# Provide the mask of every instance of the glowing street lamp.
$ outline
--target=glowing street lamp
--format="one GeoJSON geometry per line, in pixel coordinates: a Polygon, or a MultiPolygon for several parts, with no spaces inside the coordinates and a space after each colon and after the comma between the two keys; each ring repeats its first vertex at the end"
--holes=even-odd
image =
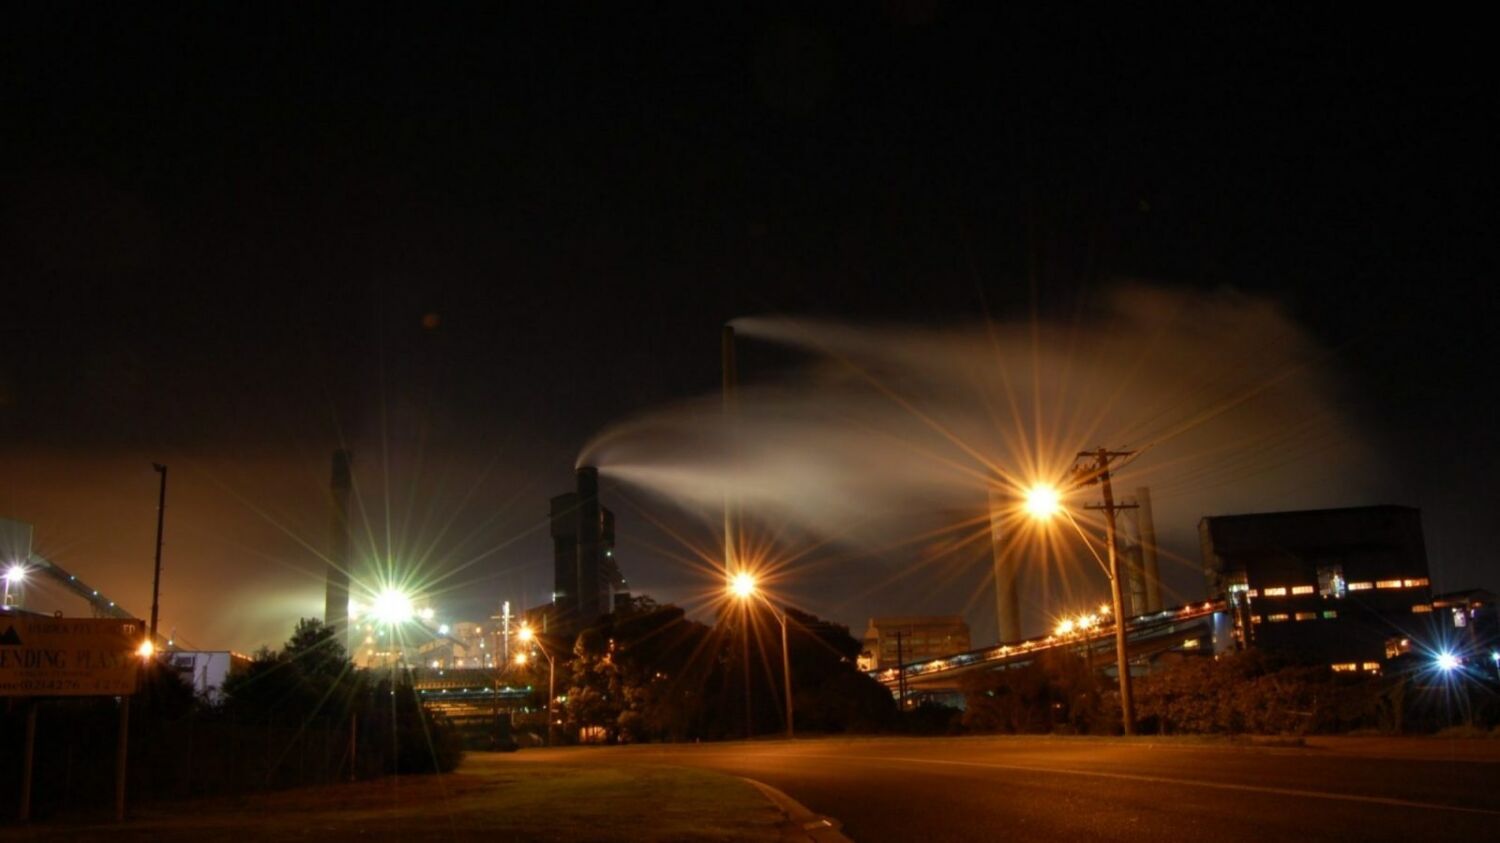
{"type": "Polygon", "coordinates": [[[1061,507],[1060,496],[1055,488],[1049,485],[1039,485],[1027,490],[1024,505],[1026,512],[1034,518],[1041,520],[1049,519],[1060,511],[1061,507]]]}
{"type": "MultiPolygon", "coordinates": [[[[742,571],[734,576],[729,583],[729,594],[742,601],[747,601],[753,597],[757,597],[769,607],[780,624],[783,664],[785,699],[786,735],[788,739],[794,738],[794,712],[788,643],[788,621],[786,613],[778,609],[758,591],[756,580],[752,574],[742,571]]],[[[747,733],[749,711],[747,705],[747,733]]]]}
{"type": "Polygon", "coordinates": [[[1437,654],[1435,658],[1435,663],[1438,668],[1445,673],[1450,673],[1460,667],[1461,662],[1458,656],[1448,651],[1442,651],[1437,654]]]}
{"type": "Polygon", "coordinates": [[[387,588],[376,595],[368,610],[368,614],[381,624],[389,626],[396,626],[410,621],[416,616],[411,596],[397,589],[387,588]]]}
{"type": "MultiPolygon", "coordinates": [[[[555,701],[555,658],[530,626],[523,624],[517,631],[517,639],[524,644],[534,644],[547,660],[549,671],[546,730],[544,735],[545,745],[550,747],[552,742],[552,734],[555,717],[554,709],[555,701]]],[[[529,662],[528,654],[523,651],[514,656],[518,665],[524,666],[529,662]]]]}
{"type": "Polygon", "coordinates": [[[19,586],[25,579],[27,572],[26,568],[20,563],[13,563],[6,570],[3,576],[4,585],[3,600],[0,605],[7,606],[13,605],[12,590],[12,584],[19,586]]]}
{"type": "Polygon", "coordinates": [[[758,588],[754,576],[747,572],[740,572],[731,579],[729,587],[730,592],[735,598],[743,599],[753,596],[758,588]]]}

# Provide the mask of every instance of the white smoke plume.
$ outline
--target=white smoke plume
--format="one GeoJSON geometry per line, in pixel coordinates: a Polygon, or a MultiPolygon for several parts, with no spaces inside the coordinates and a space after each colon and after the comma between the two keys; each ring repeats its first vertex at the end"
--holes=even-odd
{"type": "MultiPolygon", "coordinates": [[[[649,412],[602,432],[580,457],[614,480],[712,524],[731,494],[749,530],[756,524],[784,538],[844,549],[843,559],[878,558],[900,580],[903,566],[919,565],[948,526],[982,512],[990,485],[1018,494],[1033,481],[1061,481],[1078,452],[1102,446],[1140,452],[1115,477],[1116,496],[1128,498],[1137,486],[1151,487],[1169,595],[1198,598],[1196,523],[1203,515],[1372,503],[1379,493],[1367,451],[1329,378],[1330,357],[1272,303],[1231,292],[1196,294],[1132,285],[1117,288],[1103,309],[1062,325],[1027,319],[938,329],[780,318],[736,319],[742,359],[761,341],[802,349],[808,365],[740,388],[734,416],[726,416],[718,393],[649,412]]],[[[1097,491],[1080,490],[1073,505],[1097,498],[1097,491]]],[[[986,601],[969,599],[982,624],[986,601]]],[[[965,564],[982,575],[981,553],[965,564]]],[[[1048,595],[1037,594],[1032,606],[1047,605],[1048,595]]]]}

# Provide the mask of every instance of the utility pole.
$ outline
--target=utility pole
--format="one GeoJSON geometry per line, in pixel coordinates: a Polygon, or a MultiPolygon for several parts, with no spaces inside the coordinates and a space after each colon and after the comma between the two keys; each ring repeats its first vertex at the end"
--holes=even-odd
{"type": "Polygon", "coordinates": [[[1105,516],[1106,544],[1115,627],[1116,658],[1124,734],[1128,736],[1135,733],[1133,697],[1127,647],[1126,624],[1116,532],[1116,510],[1136,508],[1130,504],[1116,504],[1112,492],[1110,465],[1113,459],[1132,456],[1134,451],[1111,451],[1102,447],[1094,451],[1079,452],[1078,459],[1095,459],[1093,464],[1077,469],[1080,484],[1100,483],[1103,500],[1102,506],[1089,505],[1085,508],[1103,511],[1105,516]]]}
{"type": "Polygon", "coordinates": [[[156,645],[159,609],[159,592],[163,538],[165,498],[168,466],[153,462],[153,467],[160,475],[158,513],[156,536],[154,573],[152,595],[152,601],[148,639],[153,647],[156,645]]]}
{"type": "Polygon", "coordinates": [[[510,665],[511,658],[509,650],[509,645],[511,637],[511,621],[514,616],[511,612],[511,605],[509,600],[501,602],[500,613],[489,618],[501,622],[495,635],[496,650],[500,652],[500,656],[496,663],[500,666],[501,670],[510,665]]]}

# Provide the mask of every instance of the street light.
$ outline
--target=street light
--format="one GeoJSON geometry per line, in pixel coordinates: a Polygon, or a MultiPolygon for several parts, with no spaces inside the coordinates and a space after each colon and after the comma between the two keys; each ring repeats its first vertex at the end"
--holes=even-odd
{"type": "Polygon", "coordinates": [[[19,586],[25,579],[27,572],[26,568],[20,563],[12,563],[7,569],[3,576],[4,583],[3,600],[0,605],[7,606],[13,605],[12,590],[12,584],[19,586]]]}
{"type": "MultiPolygon", "coordinates": [[[[1116,543],[1114,513],[1118,507],[1114,502],[1109,469],[1110,460],[1115,457],[1129,455],[1124,452],[1112,452],[1102,449],[1096,452],[1081,452],[1078,457],[1097,457],[1096,465],[1077,470],[1077,482],[1081,485],[1097,482],[1101,485],[1103,501],[1101,508],[1105,514],[1107,563],[1107,573],[1110,581],[1114,623],[1118,680],[1124,734],[1128,736],[1135,734],[1133,697],[1126,636],[1126,623],[1116,543]]],[[[1053,486],[1038,485],[1026,492],[1024,509],[1035,519],[1045,521],[1063,510],[1058,492],[1053,486]]]]}
{"type": "Polygon", "coordinates": [[[376,595],[369,609],[369,613],[380,623],[389,626],[395,626],[412,620],[415,614],[412,598],[407,594],[397,589],[387,588],[376,595]]]}
{"type": "Polygon", "coordinates": [[[733,596],[742,599],[747,598],[755,594],[757,586],[755,578],[747,572],[740,572],[733,577],[730,583],[730,590],[733,596]]]}
{"type": "Polygon", "coordinates": [[[729,584],[729,591],[736,598],[743,601],[756,596],[769,607],[780,624],[785,694],[786,736],[789,740],[794,737],[794,712],[788,643],[788,619],[785,613],[777,608],[759,592],[754,576],[747,572],[740,572],[733,577],[729,584]]]}
{"type": "Polygon", "coordinates": [[[1051,485],[1037,485],[1027,491],[1025,501],[1024,508],[1032,517],[1045,520],[1056,514],[1061,508],[1059,492],[1051,485]]]}
{"type": "MultiPolygon", "coordinates": [[[[529,625],[523,625],[518,629],[517,638],[524,644],[534,643],[546,659],[549,667],[549,677],[547,707],[547,723],[544,738],[546,746],[550,747],[552,742],[552,733],[555,716],[554,712],[555,692],[555,660],[553,655],[529,625]]],[[[527,662],[527,655],[524,651],[516,655],[516,663],[524,666],[527,662]]]]}

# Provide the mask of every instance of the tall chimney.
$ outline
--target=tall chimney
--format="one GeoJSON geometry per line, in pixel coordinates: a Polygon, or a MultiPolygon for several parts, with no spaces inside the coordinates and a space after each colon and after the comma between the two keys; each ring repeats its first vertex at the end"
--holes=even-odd
{"type": "Polygon", "coordinates": [[[1019,567],[1015,558],[1007,556],[1003,543],[1002,520],[1006,507],[997,487],[992,484],[988,492],[989,519],[992,550],[999,643],[1018,641],[1022,638],[1018,594],[1019,567]]]}
{"type": "Polygon", "coordinates": [[[1146,609],[1149,612],[1161,611],[1162,605],[1157,546],[1149,488],[1143,486],[1136,489],[1137,513],[1139,521],[1139,534],[1145,585],[1146,609]]]}
{"type": "Polygon", "coordinates": [[[1140,535],[1139,507],[1135,506],[1125,510],[1126,516],[1119,524],[1123,528],[1117,535],[1117,549],[1126,571],[1129,599],[1128,604],[1130,616],[1141,615],[1149,612],[1143,569],[1143,553],[1140,535]]]}
{"type": "Polygon", "coordinates": [[[729,453],[724,493],[724,562],[726,577],[732,577],[736,570],[737,543],[735,501],[732,491],[732,478],[727,476],[737,465],[737,371],[735,355],[735,331],[731,325],[724,325],[721,337],[721,359],[724,420],[729,453]]]}
{"type": "Polygon", "coordinates": [[[592,623],[605,613],[602,596],[605,585],[602,578],[602,517],[598,493],[598,469],[591,466],[581,466],[576,471],[578,500],[577,579],[578,596],[577,601],[580,628],[592,623]]]}
{"type": "Polygon", "coordinates": [[[329,553],[327,562],[324,623],[337,630],[336,639],[347,634],[350,581],[350,547],[349,500],[351,488],[350,453],[343,449],[333,451],[331,470],[331,498],[329,553]]]}

